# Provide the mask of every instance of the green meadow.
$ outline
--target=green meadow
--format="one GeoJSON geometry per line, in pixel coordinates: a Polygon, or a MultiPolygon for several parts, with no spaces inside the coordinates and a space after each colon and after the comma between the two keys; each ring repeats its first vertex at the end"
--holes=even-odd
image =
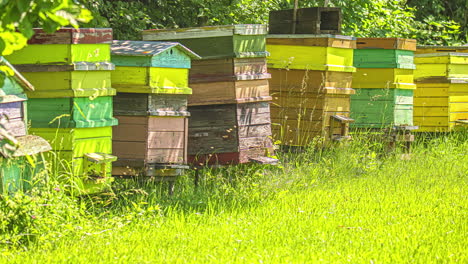
{"type": "Polygon", "coordinates": [[[263,263],[468,263],[468,133],[419,137],[410,155],[404,155],[400,149],[389,151],[380,143],[358,138],[343,145],[327,149],[307,148],[298,153],[279,153],[280,167],[243,166],[214,170],[203,169],[199,188],[193,188],[193,173],[179,179],[174,196],[168,196],[164,185],[118,180],[114,183],[114,191],[91,197],[71,197],[63,193],[61,185],[54,185],[48,189],[38,189],[31,195],[18,195],[1,200],[1,242],[0,261],[6,263],[263,263]]]}

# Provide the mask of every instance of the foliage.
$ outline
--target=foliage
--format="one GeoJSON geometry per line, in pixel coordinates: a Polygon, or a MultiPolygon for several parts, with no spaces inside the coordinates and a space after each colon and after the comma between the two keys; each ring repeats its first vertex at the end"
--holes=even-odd
{"type": "MultiPolygon", "coordinates": [[[[98,19],[91,24],[84,26],[111,26],[114,30],[116,39],[129,39],[136,40],[140,39],[140,31],[144,29],[157,28],[169,28],[246,23],[268,23],[269,10],[293,8],[293,0],[222,0],[218,1],[196,0],[120,0],[116,1],[96,0],[87,0],[86,5],[98,19]]],[[[450,4],[452,12],[447,12],[444,5],[431,6],[431,0],[352,0],[330,0],[330,6],[342,7],[343,13],[343,34],[361,37],[402,37],[417,38],[421,44],[457,44],[466,40],[466,26],[460,29],[460,25],[466,25],[467,15],[463,8],[457,10],[450,4]],[[465,30],[465,34],[460,34],[461,30],[465,30]]],[[[307,1],[299,1],[301,7],[324,6],[324,0],[309,0],[307,1]]],[[[455,0],[460,2],[465,0],[455,0]]]]}
{"type": "Polygon", "coordinates": [[[0,55],[9,55],[14,51],[22,48],[26,45],[27,39],[33,35],[33,26],[43,27],[46,32],[52,32],[63,26],[71,25],[77,27],[79,22],[88,22],[92,17],[89,11],[83,8],[73,0],[0,0],[0,55]]]}

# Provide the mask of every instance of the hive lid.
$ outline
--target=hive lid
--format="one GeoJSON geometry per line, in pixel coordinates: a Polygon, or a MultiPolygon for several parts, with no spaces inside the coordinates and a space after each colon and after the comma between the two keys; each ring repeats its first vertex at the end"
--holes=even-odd
{"type": "Polygon", "coordinates": [[[112,42],[111,49],[112,55],[131,56],[156,56],[172,48],[176,48],[181,51],[188,56],[193,59],[201,59],[201,57],[183,45],[179,43],[175,42],[166,42],[144,41],[127,41],[115,40],[112,42]]]}
{"type": "Polygon", "coordinates": [[[229,36],[238,35],[267,35],[267,26],[262,24],[239,24],[237,25],[209,26],[201,27],[182,28],[176,29],[157,29],[143,30],[142,32],[143,40],[164,40],[187,39],[194,38],[217,37],[229,36]]]}
{"type": "Polygon", "coordinates": [[[91,44],[108,43],[112,42],[113,37],[111,28],[62,28],[53,33],[49,33],[45,32],[42,28],[34,28],[34,35],[28,40],[28,44],[91,44]]]}
{"type": "Polygon", "coordinates": [[[416,45],[417,41],[415,39],[397,38],[357,38],[357,49],[392,49],[403,50],[416,51],[416,45]]]}
{"type": "Polygon", "coordinates": [[[340,35],[326,34],[271,34],[267,35],[267,38],[292,38],[296,39],[301,38],[314,38],[318,39],[325,38],[330,38],[344,40],[355,40],[358,38],[351,36],[340,35]]]}
{"type": "Polygon", "coordinates": [[[34,91],[34,88],[32,84],[26,80],[22,74],[18,72],[16,68],[7,61],[4,57],[0,56],[0,72],[2,72],[9,71],[7,72],[6,73],[6,78],[10,77],[14,80],[20,84],[23,89],[31,91],[34,91]]]}

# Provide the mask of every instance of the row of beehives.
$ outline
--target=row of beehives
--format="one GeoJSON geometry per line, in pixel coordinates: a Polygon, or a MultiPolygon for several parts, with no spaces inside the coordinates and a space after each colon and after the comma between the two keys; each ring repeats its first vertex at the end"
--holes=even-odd
{"type": "MultiPolygon", "coordinates": [[[[271,117],[273,124],[273,137],[285,145],[306,145],[317,137],[340,139],[346,134],[350,114],[356,120],[355,127],[370,128],[384,128],[396,125],[412,126],[413,98],[413,60],[414,41],[395,39],[360,39],[356,47],[364,52],[355,52],[356,39],[351,37],[324,35],[271,35],[266,39],[266,25],[238,25],[172,30],[145,31],[142,36],[146,41],[167,40],[182,42],[186,47],[175,43],[114,41],[111,54],[109,41],[113,38],[109,29],[63,29],[54,34],[45,34],[38,30],[27,48],[8,57],[36,87],[36,92],[27,92],[29,97],[28,117],[31,123],[31,132],[49,140],[61,159],[69,161],[74,175],[86,175],[87,179],[79,183],[86,187],[97,185],[91,183],[106,181],[111,171],[115,175],[129,175],[142,173],[148,176],[175,176],[183,170],[188,157],[194,165],[242,163],[254,160],[261,162],[270,161],[262,157],[272,152],[269,97],[271,91],[273,98],[271,117]],[[272,75],[269,90],[265,56],[267,48],[270,53],[269,71],[272,75]],[[115,159],[110,153],[119,157],[112,170],[110,164],[115,159]],[[352,88],[359,88],[351,103],[352,88]],[[336,130],[329,127],[336,121],[336,130]],[[96,179],[88,179],[90,175],[96,175],[96,179]]],[[[429,121],[428,125],[416,124],[437,131],[447,131],[457,122],[467,118],[466,84],[460,84],[467,75],[462,62],[451,62],[443,58],[464,58],[458,54],[423,55],[419,63],[440,69],[436,72],[421,71],[415,75],[428,82],[436,78],[438,84],[421,91],[421,96],[416,97],[415,120],[420,116],[429,121]],[[455,70],[439,70],[457,65],[457,76],[451,75],[455,70]],[[445,105],[430,105],[433,100],[445,105]],[[435,116],[438,124],[430,125],[435,116]],[[425,100],[418,106],[417,99],[425,100]]]]}

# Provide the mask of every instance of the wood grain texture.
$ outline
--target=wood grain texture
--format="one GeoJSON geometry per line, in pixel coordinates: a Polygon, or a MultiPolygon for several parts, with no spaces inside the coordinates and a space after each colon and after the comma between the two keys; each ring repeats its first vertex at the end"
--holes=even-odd
{"type": "Polygon", "coordinates": [[[187,109],[187,96],[185,95],[152,94],[136,93],[119,93],[114,98],[114,115],[136,115],[143,116],[147,115],[156,116],[188,116],[190,115],[187,109]]]}
{"type": "Polygon", "coordinates": [[[416,46],[417,42],[415,39],[395,38],[357,38],[357,49],[388,49],[403,50],[416,51],[416,46]]]}
{"type": "Polygon", "coordinates": [[[188,106],[218,104],[224,104],[241,103],[245,101],[261,101],[270,100],[268,80],[250,80],[248,81],[213,82],[203,83],[198,83],[190,84],[193,90],[193,94],[189,96],[188,102],[188,106]]]}
{"type": "Polygon", "coordinates": [[[34,35],[28,40],[28,44],[89,44],[108,43],[112,42],[113,37],[111,28],[62,28],[58,30],[54,33],[46,33],[43,29],[39,28],[34,28],[34,35]]]}
{"type": "Polygon", "coordinates": [[[201,60],[193,62],[189,77],[190,79],[190,83],[205,82],[216,82],[227,81],[246,80],[267,79],[271,76],[267,72],[266,58],[225,58],[227,59],[207,60],[201,60]]]}
{"type": "Polygon", "coordinates": [[[308,93],[341,94],[350,94],[354,93],[352,88],[353,74],[346,72],[320,71],[293,70],[285,69],[269,69],[272,76],[271,80],[269,81],[270,87],[271,95],[275,96],[279,93],[286,93],[291,92],[295,93],[302,92],[308,93]]]}
{"type": "Polygon", "coordinates": [[[189,155],[195,156],[200,155],[206,158],[210,155],[217,155],[220,153],[237,153],[244,149],[257,148],[265,148],[271,146],[271,127],[269,102],[258,102],[256,103],[236,104],[222,105],[190,106],[189,110],[192,114],[189,124],[189,142],[188,149],[189,155]]]}
{"type": "Polygon", "coordinates": [[[182,164],[186,162],[187,150],[187,132],[188,126],[187,119],[182,117],[166,117],[144,116],[118,116],[120,124],[115,128],[113,133],[114,137],[113,142],[115,154],[138,167],[136,164],[150,164],[157,163],[182,164]]]}

